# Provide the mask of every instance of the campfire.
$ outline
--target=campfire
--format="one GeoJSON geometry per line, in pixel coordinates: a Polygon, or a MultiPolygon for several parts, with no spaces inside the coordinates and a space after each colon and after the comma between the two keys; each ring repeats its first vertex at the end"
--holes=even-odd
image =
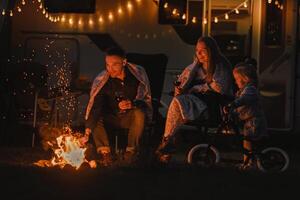
{"type": "Polygon", "coordinates": [[[82,145],[80,141],[81,135],[80,133],[73,133],[71,129],[69,127],[65,127],[62,131],[62,135],[56,138],[56,143],[53,144],[52,142],[48,141],[49,147],[50,145],[54,153],[53,159],[49,160],[38,160],[40,161],[33,163],[36,165],[42,167],[51,167],[58,166],[63,169],[66,165],[70,165],[76,169],[77,171],[83,163],[88,163],[88,165],[92,168],[96,168],[96,163],[94,160],[88,161],[86,158],[85,153],[87,149],[86,147],[82,145]]]}

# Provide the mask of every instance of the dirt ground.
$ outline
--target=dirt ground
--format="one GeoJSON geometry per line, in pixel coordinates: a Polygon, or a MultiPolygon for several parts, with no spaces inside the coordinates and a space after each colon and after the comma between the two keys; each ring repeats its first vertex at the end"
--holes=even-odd
{"type": "MultiPolygon", "coordinates": [[[[291,160],[291,164],[289,168],[286,172],[278,174],[268,174],[256,171],[246,172],[241,172],[237,170],[229,164],[225,164],[212,168],[194,168],[184,164],[183,159],[184,155],[176,154],[177,164],[170,165],[164,167],[155,165],[139,167],[128,166],[106,167],[99,167],[95,169],[84,168],[77,171],[73,169],[45,168],[36,167],[32,163],[40,159],[48,159],[52,156],[38,148],[24,148],[0,147],[0,163],[1,195],[8,199],[109,199],[144,199],[148,200],[171,199],[281,199],[290,199],[296,195],[298,196],[300,172],[299,166],[300,160],[300,152],[296,151],[289,151],[291,160]]],[[[239,152],[227,152],[225,157],[230,158],[237,161],[240,157],[239,152]]]]}

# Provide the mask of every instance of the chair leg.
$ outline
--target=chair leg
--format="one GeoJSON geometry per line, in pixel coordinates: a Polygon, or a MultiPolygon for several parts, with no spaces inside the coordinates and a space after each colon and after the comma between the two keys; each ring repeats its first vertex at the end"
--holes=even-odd
{"type": "Polygon", "coordinates": [[[33,122],[33,126],[34,130],[32,136],[32,145],[31,143],[32,149],[35,145],[35,132],[36,126],[37,110],[37,105],[38,95],[38,91],[36,91],[35,94],[34,105],[34,109],[33,122]]]}

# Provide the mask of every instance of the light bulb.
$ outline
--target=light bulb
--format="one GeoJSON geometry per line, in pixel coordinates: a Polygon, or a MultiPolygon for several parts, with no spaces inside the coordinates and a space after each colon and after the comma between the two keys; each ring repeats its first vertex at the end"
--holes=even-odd
{"type": "Polygon", "coordinates": [[[192,19],[192,23],[196,23],[197,21],[196,17],[193,17],[192,19]]]}
{"type": "Polygon", "coordinates": [[[128,1],[127,6],[128,9],[131,10],[132,10],[132,5],[130,1],[128,1]]]}
{"type": "Polygon", "coordinates": [[[103,23],[103,17],[101,15],[98,20],[100,23],[103,23]]]}
{"type": "Polygon", "coordinates": [[[218,18],[216,16],[214,19],[215,24],[216,23],[218,23],[218,18]]]}
{"type": "Polygon", "coordinates": [[[108,16],[109,20],[113,20],[113,14],[110,12],[108,16]]]}
{"type": "Polygon", "coordinates": [[[186,14],[183,14],[182,17],[183,20],[187,19],[186,18],[186,14]]]}
{"type": "Polygon", "coordinates": [[[173,9],[172,14],[175,15],[177,14],[177,9],[173,9]]]}
{"type": "Polygon", "coordinates": [[[121,7],[119,7],[118,12],[120,14],[124,13],[123,12],[121,7]]]}
{"type": "Polygon", "coordinates": [[[204,18],[203,21],[204,24],[207,24],[207,18],[204,18]]]}
{"type": "Polygon", "coordinates": [[[72,25],[73,25],[74,21],[73,23],[73,18],[70,18],[69,20],[69,24],[72,25]]]}
{"type": "Polygon", "coordinates": [[[164,8],[168,8],[168,3],[165,3],[164,6],[164,8]]]}
{"type": "Polygon", "coordinates": [[[229,18],[229,16],[226,12],[225,17],[225,19],[228,20],[229,18]]]}
{"type": "Polygon", "coordinates": [[[235,9],[235,13],[238,14],[239,14],[239,10],[237,9],[235,9]]]}

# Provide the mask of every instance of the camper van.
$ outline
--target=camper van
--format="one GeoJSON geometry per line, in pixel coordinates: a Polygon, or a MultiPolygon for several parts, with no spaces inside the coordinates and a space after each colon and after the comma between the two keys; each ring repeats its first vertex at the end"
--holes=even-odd
{"type": "Polygon", "coordinates": [[[147,69],[152,86],[153,97],[159,102],[159,113],[164,117],[171,99],[170,93],[173,89],[173,83],[177,75],[188,65],[193,62],[195,45],[198,38],[205,35],[213,36],[233,66],[247,57],[256,58],[259,78],[260,92],[270,131],[284,133],[297,133],[300,129],[300,69],[299,33],[300,3],[296,0],[184,0],[80,0],[67,1],[63,0],[0,0],[0,28],[1,90],[1,111],[0,126],[1,134],[8,135],[15,124],[25,124],[36,127],[45,122],[58,125],[71,122],[74,126],[83,124],[86,106],[92,81],[105,67],[104,52],[109,46],[119,46],[127,52],[129,61],[142,65],[148,63],[147,69]]]}

